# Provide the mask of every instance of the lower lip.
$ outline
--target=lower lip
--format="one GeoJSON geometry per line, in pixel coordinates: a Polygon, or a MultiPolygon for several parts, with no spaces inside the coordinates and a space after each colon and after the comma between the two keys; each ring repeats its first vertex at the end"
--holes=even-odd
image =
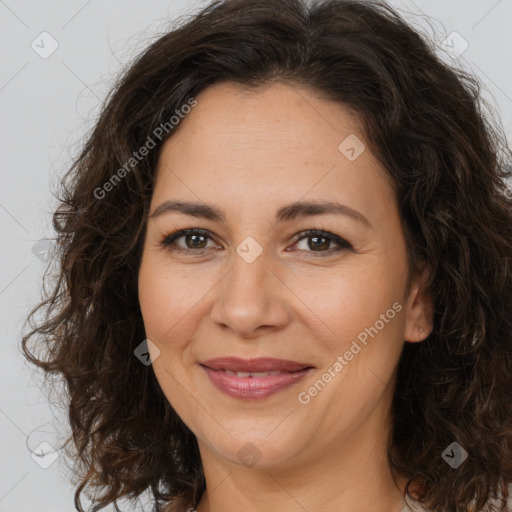
{"type": "Polygon", "coordinates": [[[261,377],[239,377],[228,374],[221,370],[213,370],[207,367],[202,366],[208,376],[215,387],[228,395],[236,398],[249,400],[266,398],[282,390],[289,388],[302,379],[312,370],[311,368],[293,372],[284,372],[280,375],[261,377]]]}

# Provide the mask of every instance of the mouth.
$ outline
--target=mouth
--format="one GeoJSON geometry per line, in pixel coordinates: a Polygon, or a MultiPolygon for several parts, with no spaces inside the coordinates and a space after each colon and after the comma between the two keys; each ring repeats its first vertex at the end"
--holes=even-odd
{"type": "Polygon", "coordinates": [[[296,361],[273,358],[265,358],[245,359],[234,357],[221,357],[204,361],[201,365],[214,370],[222,370],[234,373],[279,373],[299,371],[304,369],[314,367],[310,364],[297,362],[296,361]]]}
{"type": "Polygon", "coordinates": [[[230,396],[241,399],[260,399],[268,397],[292,386],[302,379],[315,368],[311,365],[289,360],[270,358],[261,358],[246,360],[239,358],[227,357],[207,360],[200,364],[212,383],[217,389],[230,396]]]}

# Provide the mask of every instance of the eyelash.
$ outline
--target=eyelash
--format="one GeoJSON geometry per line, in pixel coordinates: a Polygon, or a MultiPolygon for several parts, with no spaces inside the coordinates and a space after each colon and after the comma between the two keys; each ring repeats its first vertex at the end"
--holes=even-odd
{"type": "MultiPolygon", "coordinates": [[[[311,253],[314,255],[318,254],[329,255],[345,250],[354,250],[350,243],[338,236],[328,231],[315,228],[296,233],[294,244],[308,238],[317,237],[326,238],[335,243],[340,247],[336,249],[331,249],[324,251],[316,251],[310,250],[304,252],[311,253]]],[[[177,231],[165,236],[160,243],[162,247],[175,252],[185,253],[189,254],[193,253],[200,256],[209,248],[193,249],[186,249],[178,247],[171,247],[175,241],[187,235],[197,235],[206,237],[212,239],[210,230],[198,228],[190,228],[177,231]]]]}

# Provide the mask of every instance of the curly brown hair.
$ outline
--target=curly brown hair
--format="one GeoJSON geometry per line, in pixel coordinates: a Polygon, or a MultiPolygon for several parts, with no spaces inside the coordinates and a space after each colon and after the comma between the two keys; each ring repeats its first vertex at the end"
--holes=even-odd
{"type": "Polygon", "coordinates": [[[408,476],[407,494],[413,481],[422,483],[418,501],[439,511],[505,510],[512,478],[512,284],[512,203],[505,184],[511,173],[511,154],[499,123],[484,111],[479,83],[470,73],[447,65],[436,55],[436,45],[410,27],[398,13],[384,3],[349,0],[280,0],[218,0],[153,42],[121,76],[106,100],[92,133],[61,183],[58,208],[53,217],[59,251],[56,275],[44,274],[53,286],[29,317],[30,328],[21,341],[25,356],[46,373],[63,377],[69,399],[69,417],[77,475],[76,509],[83,512],[80,496],[88,486],[105,491],[95,502],[94,512],[122,498],[135,498],[150,488],[159,512],[168,503],[196,506],[206,486],[196,439],[167,401],[151,368],[134,357],[134,351],[146,337],[138,301],[137,277],[157,162],[163,142],[180,128],[169,129],[169,119],[213,82],[228,81],[252,88],[275,82],[311,88],[324,97],[342,104],[359,115],[371,150],[386,168],[396,188],[412,270],[426,264],[431,271],[426,286],[434,300],[433,332],[423,343],[405,343],[399,364],[393,407],[393,430],[387,446],[391,471],[408,476]],[[469,453],[469,458],[454,471],[440,455],[455,440],[469,453]],[[155,147],[139,160],[132,153],[151,139],[155,147]],[[45,357],[36,357],[26,345],[33,338],[45,357]]]}

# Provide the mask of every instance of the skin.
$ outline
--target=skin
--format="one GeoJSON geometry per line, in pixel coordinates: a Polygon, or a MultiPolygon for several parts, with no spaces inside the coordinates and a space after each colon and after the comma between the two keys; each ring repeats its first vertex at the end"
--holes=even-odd
{"type": "Polygon", "coordinates": [[[169,212],[149,218],[139,275],[139,298],[147,336],[161,352],[152,351],[153,369],[166,398],[197,437],[207,484],[197,512],[258,511],[276,512],[298,510],[398,512],[403,505],[405,477],[393,480],[386,457],[386,444],[391,425],[390,410],[398,361],[405,342],[421,342],[431,331],[432,301],[420,288],[427,274],[414,274],[407,288],[407,253],[397,202],[388,174],[367,148],[352,162],[337,148],[350,133],[365,141],[359,120],[345,106],[323,99],[310,89],[274,83],[251,91],[226,82],[210,86],[197,97],[198,103],[162,147],[149,215],[167,199],[207,203],[225,211],[225,222],[169,212]],[[309,363],[316,368],[305,380],[270,397],[256,401],[244,401],[224,394],[213,386],[198,362],[218,356],[275,357],[309,363]],[[329,383],[304,406],[298,400],[298,394],[309,389],[365,329],[374,325],[396,302],[402,307],[329,383]],[[371,226],[345,215],[329,214],[301,217],[276,224],[274,216],[277,209],[296,200],[323,200],[343,203],[365,217],[371,226]],[[317,227],[350,242],[352,248],[328,253],[339,246],[329,239],[319,250],[311,237],[297,241],[297,233],[317,227]],[[188,227],[211,230],[211,237],[195,242],[184,236],[167,248],[160,243],[169,234],[188,227]],[[258,243],[263,252],[250,264],[235,251],[248,235],[258,243]],[[250,467],[236,454],[245,446],[258,461],[250,467]],[[174,252],[171,247],[189,248],[189,253],[174,252]]]}

